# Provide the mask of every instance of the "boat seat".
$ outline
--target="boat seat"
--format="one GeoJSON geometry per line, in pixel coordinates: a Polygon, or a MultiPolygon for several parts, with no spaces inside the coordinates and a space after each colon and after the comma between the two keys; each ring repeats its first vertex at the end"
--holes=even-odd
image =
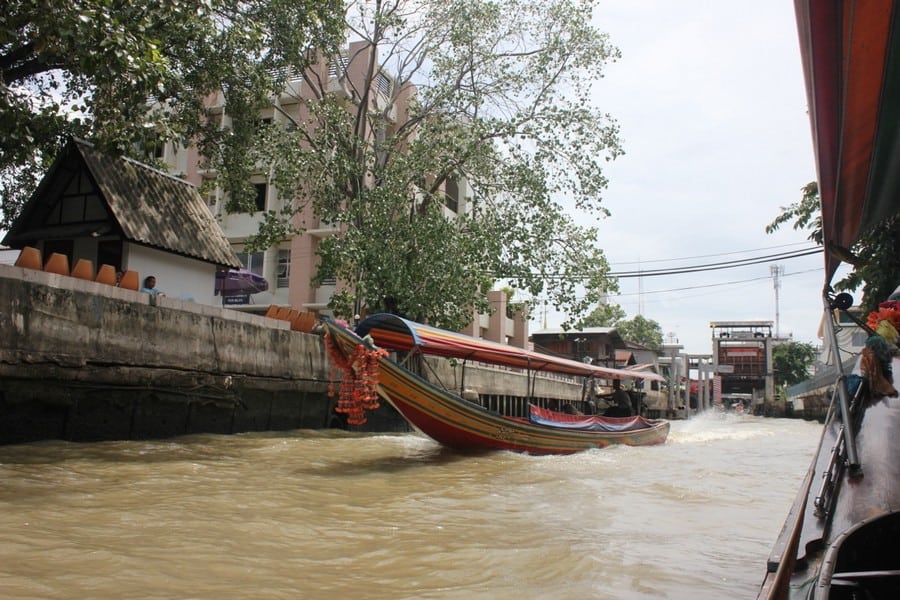
{"type": "Polygon", "coordinates": [[[90,281],[94,281],[94,269],[93,262],[87,259],[82,258],[77,260],[71,272],[71,276],[76,278],[90,281]]]}
{"type": "Polygon", "coordinates": [[[114,286],[116,285],[116,270],[112,265],[106,264],[102,264],[97,272],[95,280],[96,282],[114,286]]]}
{"type": "Polygon", "coordinates": [[[21,250],[19,255],[15,262],[15,266],[38,270],[43,270],[43,264],[40,250],[37,248],[29,246],[25,246],[21,250]]]}
{"type": "Polygon", "coordinates": [[[123,274],[119,286],[120,288],[129,289],[134,291],[138,291],[140,287],[139,280],[139,275],[136,271],[130,270],[126,270],[123,274]]]}
{"type": "Polygon", "coordinates": [[[68,258],[65,254],[57,253],[52,253],[44,265],[44,272],[53,273],[66,276],[70,275],[69,262],[68,258]]]}

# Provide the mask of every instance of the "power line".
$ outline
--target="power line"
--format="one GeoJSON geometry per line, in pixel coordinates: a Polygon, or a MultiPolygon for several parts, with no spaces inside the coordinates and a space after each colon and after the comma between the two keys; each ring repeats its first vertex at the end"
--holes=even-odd
{"type": "MultiPolygon", "coordinates": [[[[754,257],[730,261],[724,261],[667,269],[609,272],[608,276],[622,279],[629,278],[674,275],[726,269],[791,259],[820,253],[824,250],[820,247],[816,248],[754,257]]],[[[585,279],[589,276],[566,276],[558,274],[546,274],[545,279],[585,279]]]]}
{"type": "MultiPolygon", "coordinates": [[[[725,282],[665,289],[623,294],[611,294],[611,296],[618,298],[636,296],[640,294],[654,294],[687,291],[709,288],[738,285],[740,284],[749,283],[766,280],[770,280],[772,276],[766,276],[747,279],[725,282]]],[[[789,273],[783,273],[781,277],[788,277],[816,272],[822,272],[821,268],[811,269],[789,273]]]]}
{"type": "Polygon", "coordinates": [[[674,262],[704,258],[708,258],[733,255],[738,254],[745,254],[751,252],[755,252],[797,246],[810,246],[811,242],[797,242],[789,244],[785,244],[761,248],[737,251],[718,253],[676,258],[659,259],[643,260],[623,262],[616,262],[614,266],[624,266],[638,264],[674,262]]]}
{"type": "MultiPolygon", "coordinates": [[[[709,284],[688,286],[683,287],[654,290],[643,292],[621,293],[612,293],[608,295],[610,299],[630,298],[642,294],[662,294],[676,292],[691,291],[717,287],[732,286],[770,280],[772,275],[767,276],[709,284]]],[[[784,273],[781,277],[789,277],[811,273],[822,272],[822,268],[817,268],[788,273],[784,273]]],[[[546,302],[546,299],[538,298],[537,303],[546,302]]]]}
{"type": "Polygon", "coordinates": [[[732,268],[750,265],[783,260],[821,253],[824,249],[818,248],[802,250],[785,253],[774,254],[730,261],[725,261],[668,269],[660,269],[641,271],[610,272],[609,275],[621,278],[670,275],[732,268]]]}

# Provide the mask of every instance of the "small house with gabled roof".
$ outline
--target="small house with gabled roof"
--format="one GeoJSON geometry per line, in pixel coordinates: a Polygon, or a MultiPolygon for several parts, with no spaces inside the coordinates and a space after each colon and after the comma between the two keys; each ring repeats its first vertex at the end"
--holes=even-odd
{"type": "Polygon", "coordinates": [[[12,248],[37,247],[45,257],[58,253],[66,255],[71,264],[80,259],[88,259],[95,265],[109,264],[121,271],[137,271],[141,280],[148,275],[156,276],[158,289],[168,296],[212,305],[222,303],[221,297],[214,295],[216,269],[242,267],[239,259],[195,186],[145,164],[123,157],[114,157],[100,152],[87,142],[72,139],[68,142],[12,225],[3,242],[12,248]]]}

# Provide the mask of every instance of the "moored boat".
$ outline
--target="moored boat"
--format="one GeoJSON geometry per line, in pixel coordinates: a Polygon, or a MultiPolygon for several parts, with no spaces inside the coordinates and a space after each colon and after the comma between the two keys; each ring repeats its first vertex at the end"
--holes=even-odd
{"type": "MultiPolygon", "coordinates": [[[[614,444],[637,445],[663,444],[670,430],[668,421],[633,417],[606,417],[586,415],[570,415],[531,405],[529,417],[508,416],[488,409],[434,383],[407,367],[420,356],[434,356],[476,361],[523,370],[530,378],[539,372],[558,373],[590,378],[613,379],[661,379],[659,375],[595,366],[474,338],[412,322],[394,315],[378,314],[366,319],[353,331],[332,320],[324,321],[326,343],[334,361],[346,370],[342,386],[358,390],[370,389],[393,406],[414,428],[444,445],[461,450],[504,450],[534,454],[568,454],[614,444]],[[386,350],[401,354],[392,358],[386,350]]],[[[371,395],[360,401],[371,406],[371,395]]]]}
{"type": "Polygon", "coordinates": [[[900,370],[896,340],[888,327],[882,328],[878,316],[866,326],[871,337],[852,372],[845,372],[835,325],[837,311],[848,315],[853,299],[847,294],[834,294],[830,285],[840,262],[850,257],[848,250],[868,231],[889,221],[897,225],[900,200],[900,10],[892,0],[833,2],[829,0],[795,0],[796,10],[818,172],[822,234],[825,250],[824,321],[837,373],[820,443],[768,561],[766,575],[757,597],[769,599],[794,598],[900,598],[900,402],[892,379],[900,370]]]}

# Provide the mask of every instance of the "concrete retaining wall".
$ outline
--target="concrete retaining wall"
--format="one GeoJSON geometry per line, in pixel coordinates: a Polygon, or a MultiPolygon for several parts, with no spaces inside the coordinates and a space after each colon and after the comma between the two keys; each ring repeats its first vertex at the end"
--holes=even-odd
{"type": "Polygon", "coordinates": [[[52,438],[84,440],[164,437],[197,432],[233,433],[238,431],[328,427],[333,406],[326,392],[330,372],[320,337],[290,331],[288,323],[230,310],[144,294],[87,281],[0,264],[0,443],[52,438]]]}

